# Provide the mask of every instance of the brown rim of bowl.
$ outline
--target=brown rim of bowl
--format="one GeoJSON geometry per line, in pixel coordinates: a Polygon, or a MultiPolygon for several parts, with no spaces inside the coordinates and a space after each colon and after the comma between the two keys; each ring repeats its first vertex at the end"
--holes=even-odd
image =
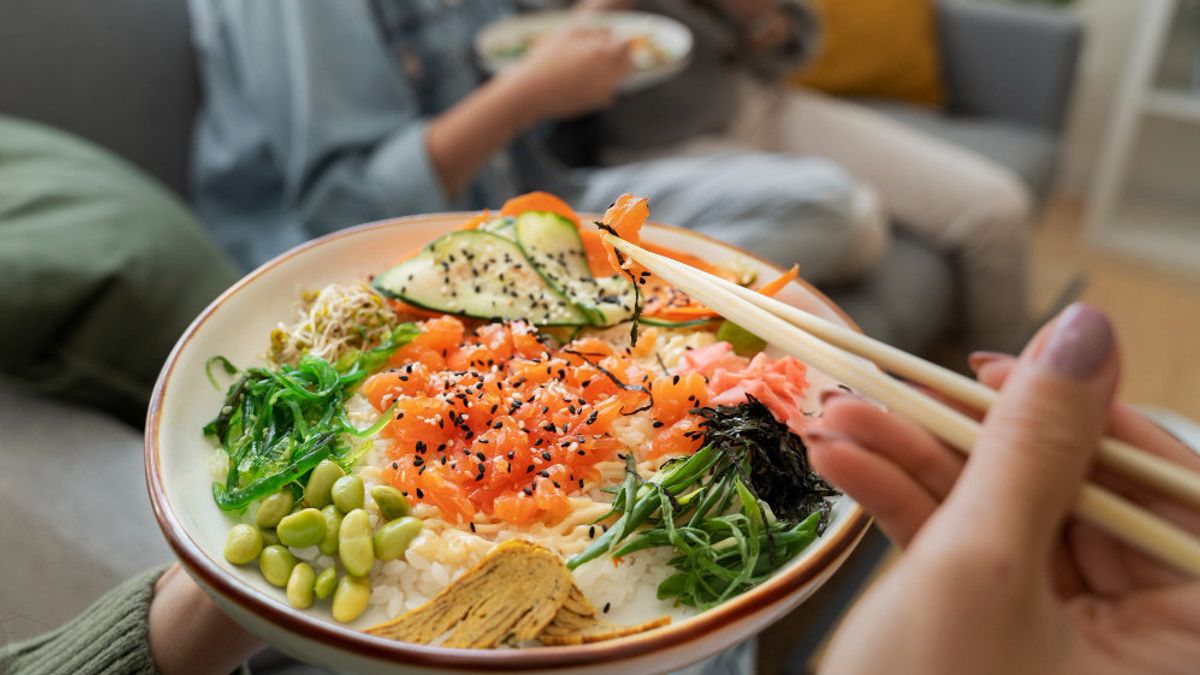
{"type": "MultiPolygon", "coordinates": [[[[199,546],[185,530],[169,504],[160,473],[158,442],[162,400],[180,353],[202,324],[236,293],[270,269],[300,253],[337,239],[367,230],[415,224],[430,218],[472,217],[472,212],[410,216],[377,221],[348,228],[311,240],[277,256],[243,277],[218,297],[191,323],[170,353],[156,383],[149,406],[145,439],[145,470],[152,508],[161,530],[182,564],[212,590],[256,616],[305,638],[377,660],[436,669],[471,669],[479,671],[523,671],[586,666],[633,658],[700,639],[717,628],[739,621],[767,608],[821,575],[829,565],[849,551],[870,524],[870,518],[856,502],[847,522],[833,538],[822,541],[816,555],[796,567],[723,604],[684,621],[641,634],[615,640],[575,646],[506,650],[463,650],[424,646],[376,637],[287,609],[242,583],[231,579],[199,546]]],[[[651,227],[662,228],[721,245],[778,270],[777,264],[711,237],[682,228],[650,222],[651,227]]],[[[862,331],[837,305],[802,279],[796,281],[837,313],[854,329],[862,331]]]]}

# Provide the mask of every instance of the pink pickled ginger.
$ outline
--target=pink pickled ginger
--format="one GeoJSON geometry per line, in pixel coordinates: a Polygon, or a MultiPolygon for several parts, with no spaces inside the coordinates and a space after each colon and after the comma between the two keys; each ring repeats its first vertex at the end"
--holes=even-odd
{"type": "Polygon", "coordinates": [[[763,403],[777,420],[785,424],[793,433],[800,434],[806,425],[803,404],[808,386],[805,363],[789,356],[771,360],[765,353],[758,353],[751,361],[734,354],[729,342],[718,342],[706,347],[686,352],[683,356],[679,372],[698,372],[707,378],[710,395],[709,404],[730,406],[744,403],[749,395],[763,403]]]}

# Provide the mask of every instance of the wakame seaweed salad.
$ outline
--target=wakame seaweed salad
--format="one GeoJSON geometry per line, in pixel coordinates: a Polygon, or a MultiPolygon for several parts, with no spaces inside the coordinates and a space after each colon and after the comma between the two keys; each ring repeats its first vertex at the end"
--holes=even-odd
{"type": "MultiPolygon", "coordinates": [[[[352,426],[343,407],[355,386],[370,374],[384,365],[392,352],[411,341],[420,332],[415,324],[405,323],[396,327],[382,344],[365,351],[353,350],[344,354],[334,364],[314,355],[305,355],[296,365],[282,364],[275,368],[255,367],[246,369],[228,390],[218,416],[203,428],[205,433],[216,438],[230,460],[225,483],[213,483],[213,498],[222,510],[237,511],[289,484],[298,485],[322,459],[332,459],[347,468],[357,460],[358,452],[346,443],[344,436],[371,437],[390,419],[385,412],[373,426],[362,431],[352,426]]],[[[224,357],[213,357],[208,365],[220,364],[228,374],[237,374],[237,368],[224,357]]]]}

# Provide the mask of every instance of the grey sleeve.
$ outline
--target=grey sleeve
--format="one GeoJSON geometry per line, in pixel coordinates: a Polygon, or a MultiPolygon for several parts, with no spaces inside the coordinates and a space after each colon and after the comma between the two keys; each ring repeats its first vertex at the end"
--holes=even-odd
{"type": "Polygon", "coordinates": [[[354,222],[363,222],[391,215],[445,210],[447,201],[425,145],[426,123],[413,88],[383,41],[368,0],[305,0],[194,0],[191,4],[196,37],[204,57],[226,59],[232,83],[208,83],[218,96],[209,105],[221,105],[221,91],[235,92],[238,99],[226,115],[210,114],[230,127],[226,137],[237,138],[236,125],[245,124],[260,130],[281,171],[285,204],[300,214],[305,228],[315,236],[354,222]]]}
{"type": "Polygon", "coordinates": [[[0,672],[13,675],[56,674],[89,675],[107,673],[127,673],[133,675],[153,675],[158,672],[151,654],[148,635],[149,611],[155,584],[166,568],[160,567],[133,578],[104,596],[77,618],[55,630],[27,641],[0,648],[0,672]]]}

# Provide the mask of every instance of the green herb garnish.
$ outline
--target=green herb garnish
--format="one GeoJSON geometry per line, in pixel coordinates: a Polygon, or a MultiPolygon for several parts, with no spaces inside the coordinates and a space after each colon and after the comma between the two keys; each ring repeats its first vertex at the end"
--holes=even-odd
{"type": "Polygon", "coordinates": [[[826,498],[838,493],[809,471],[803,442],[773,417],[764,405],[752,398],[743,405],[697,410],[707,419],[706,442],[693,456],[669,463],[648,480],[641,479],[631,458],[627,459],[625,483],[615,493],[613,509],[601,519],[620,516],[604,534],[566,563],[571,570],[608,552],[616,559],[645,548],[670,547],[678,553],[669,563],[677,571],[660,585],[657,596],[701,609],[711,607],[762,582],[811,543],[823,527],[830,506],[826,498]]]}
{"type": "MultiPolygon", "coordinates": [[[[303,356],[297,365],[282,365],[275,369],[259,367],[247,369],[228,390],[219,415],[204,427],[204,433],[218,439],[230,462],[225,484],[213,483],[213,498],[222,510],[237,511],[291,483],[300,483],[322,459],[332,459],[348,469],[367,448],[362,444],[353,449],[344,436],[366,437],[376,434],[390,418],[390,408],[369,429],[355,429],[345,414],[344,403],[361,380],[384,365],[391,353],[420,334],[416,324],[406,323],[396,327],[382,344],[370,350],[346,352],[334,364],[313,355],[303,356]]],[[[238,371],[225,357],[217,356],[208,362],[209,377],[213,364],[220,364],[228,374],[238,371]]]]}

